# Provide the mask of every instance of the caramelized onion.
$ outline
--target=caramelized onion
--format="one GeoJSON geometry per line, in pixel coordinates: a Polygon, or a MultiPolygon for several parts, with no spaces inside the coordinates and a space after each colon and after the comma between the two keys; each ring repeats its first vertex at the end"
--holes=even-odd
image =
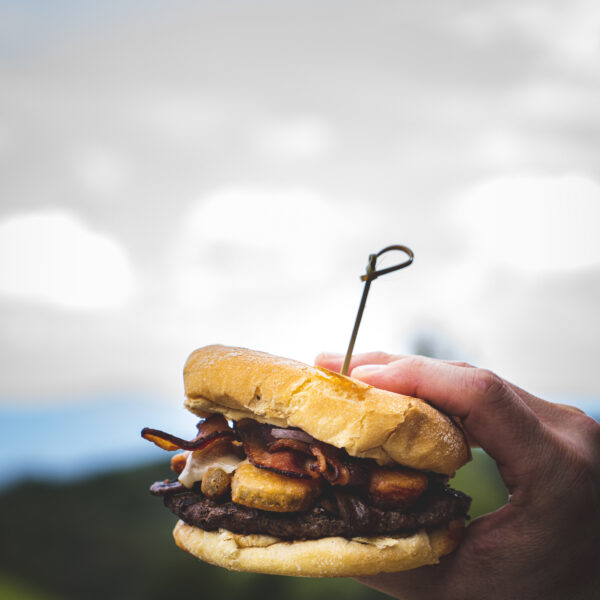
{"type": "Polygon", "coordinates": [[[311,436],[302,430],[289,428],[281,428],[273,427],[270,431],[270,435],[275,438],[280,439],[290,439],[295,440],[309,444],[314,443],[316,440],[311,436]]]}
{"type": "Polygon", "coordinates": [[[154,482],[150,488],[150,492],[154,495],[159,496],[163,496],[182,491],[188,491],[178,480],[172,481],[165,480],[165,481],[154,482]]]}
{"type": "Polygon", "coordinates": [[[371,512],[363,499],[356,494],[340,490],[336,490],[335,495],[337,506],[340,516],[347,522],[367,528],[370,524],[371,518],[371,512]]]}
{"type": "Polygon", "coordinates": [[[320,443],[310,444],[310,451],[314,455],[316,462],[309,466],[311,470],[318,473],[326,479],[331,485],[361,485],[367,482],[368,478],[368,473],[365,467],[360,463],[366,459],[354,459],[348,456],[346,452],[328,444],[320,443]]]}

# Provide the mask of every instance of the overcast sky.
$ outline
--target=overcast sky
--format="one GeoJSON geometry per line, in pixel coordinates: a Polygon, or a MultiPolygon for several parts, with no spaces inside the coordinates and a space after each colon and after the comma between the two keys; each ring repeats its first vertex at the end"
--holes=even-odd
{"type": "Polygon", "coordinates": [[[373,283],[356,348],[403,352],[426,347],[447,358],[469,359],[541,395],[600,395],[597,372],[600,344],[600,8],[598,1],[406,2],[329,0],[294,2],[224,1],[145,3],[0,2],[0,400],[5,404],[53,402],[127,392],[182,398],[182,362],[195,347],[216,342],[252,347],[309,361],[321,350],[345,350],[362,290],[360,279],[369,254],[395,242],[408,245],[416,252],[413,266],[373,283]]]}

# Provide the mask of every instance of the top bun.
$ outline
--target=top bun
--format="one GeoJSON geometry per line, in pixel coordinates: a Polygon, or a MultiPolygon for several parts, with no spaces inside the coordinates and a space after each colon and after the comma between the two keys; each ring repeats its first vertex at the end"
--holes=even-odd
{"type": "Polygon", "coordinates": [[[233,421],[248,417],[257,421],[284,427],[298,427],[318,440],[346,450],[351,456],[374,459],[381,465],[401,464],[416,469],[451,475],[470,459],[470,451],[463,432],[454,421],[422,400],[378,389],[350,377],[292,360],[249,349],[212,345],[198,349],[191,354],[184,367],[185,407],[200,417],[219,412],[233,421]]]}

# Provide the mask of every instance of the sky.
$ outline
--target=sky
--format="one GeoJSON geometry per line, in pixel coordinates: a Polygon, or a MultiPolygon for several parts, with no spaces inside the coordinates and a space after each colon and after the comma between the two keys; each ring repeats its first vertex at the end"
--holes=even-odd
{"type": "Polygon", "coordinates": [[[318,2],[224,1],[145,3],[127,2],[0,2],[0,406],[41,410],[117,397],[158,397],[179,407],[183,396],[181,367],[193,348],[216,342],[251,347],[311,362],[320,350],[345,351],[359,302],[367,256],[390,244],[408,244],[416,254],[413,266],[373,282],[355,351],[428,352],[486,367],[542,397],[600,398],[597,373],[600,339],[600,6],[594,1],[404,2],[322,0],[318,2]]]}

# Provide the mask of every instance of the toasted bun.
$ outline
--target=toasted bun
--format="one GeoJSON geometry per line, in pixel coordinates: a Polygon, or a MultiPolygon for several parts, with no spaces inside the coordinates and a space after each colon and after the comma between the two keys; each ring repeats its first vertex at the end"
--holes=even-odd
{"type": "Polygon", "coordinates": [[[208,532],[179,520],[173,532],[177,546],[202,560],[231,570],[283,575],[314,577],[343,577],[372,575],[383,572],[396,572],[438,563],[439,558],[451,552],[458,544],[464,532],[464,520],[458,518],[447,526],[428,533],[424,530],[406,537],[355,538],[351,540],[341,537],[329,537],[316,540],[296,541],[282,541],[268,536],[235,534],[223,529],[208,532]]]}
{"type": "Polygon", "coordinates": [[[285,427],[298,427],[321,441],[346,450],[351,456],[375,459],[381,465],[397,463],[417,469],[451,475],[471,457],[462,429],[451,419],[422,400],[378,389],[352,378],[295,361],[247,349],[214,345],[201,348],[192,353],[183,369],[187,408],[201,417],[218,412],[233,420],[249,417],[259,421],[285,427]]]}

